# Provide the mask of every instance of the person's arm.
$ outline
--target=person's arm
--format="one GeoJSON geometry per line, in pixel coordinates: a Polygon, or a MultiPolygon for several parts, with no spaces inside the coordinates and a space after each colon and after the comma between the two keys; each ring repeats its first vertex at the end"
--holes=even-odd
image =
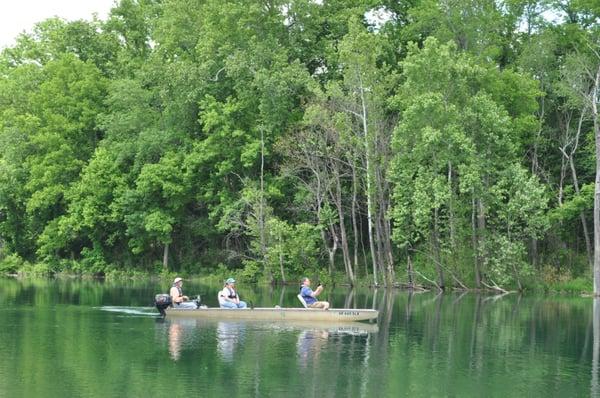
{"type": "Polygon", "coordinates": [[[322,291],[322,287],[320,284],[314,292],[313,290],[308,287],[304,287],[301,293],[301,294],[305,296],[309,296],[315,298],[322,291]]]}
{"type": "Polygon", "coordinates": [[[229,298],[229,290],[226,288],[222,289],[219,294],[223,299],[224,301],[229,302],[233,302],[233,300],[229,298]]]}
{"type": "Polygon", "coordinates": [[[179,295],[179,291],[176,287],[172,287],[170,291],[170,294],[174,303],[179,303],[190,300],[189,299],[189,297],[184,295],[179,295]]]}
{"type": "Polygon", "coordinates": [[[227,293],[222,296],[226,299],[224,300],[237,304],[239,304],[240,299],[239,298],[239,294],[238,296],[237,290],[233,290],[234,295],[235,297],[234,298],[230,298],[231,292],[228,288],[224,288],[226,289],[223,289],[223,293],[227,293]]]}
{"type": "Polygon", "coordinates": [[[314,292],[313,290],[312,296],[316,298],[316,296],[317,296],[323,291],[323,287],[322,285],[318,285],[317,289],[314,292]]]}

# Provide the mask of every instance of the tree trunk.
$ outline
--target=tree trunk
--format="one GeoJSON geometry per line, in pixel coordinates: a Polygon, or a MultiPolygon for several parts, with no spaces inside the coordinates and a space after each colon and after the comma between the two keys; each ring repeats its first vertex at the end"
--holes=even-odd
{"type": "MultiPolygon", "coordinates": [[[[544,121],[545,117],[545,97],[541,95],[540,102],[540,111],[538,119],[538,128],[534,139],[533,146],[532,156],[531,161],[531,173],[537,176],[539,167],[538,154],[538,150],[540,138],[543,130],[544,121]]],[[[538,257],[538,242],[537,238],[533,237],[530,242],[530,259],[533,266],[537,269],[538,257]]],[[[542,90],[544,90],[544,80],[541,81],[542,90]]],[[[530,29],[528,21],[528,30],[530,29]]],[[[528,14],[528,20],[529,18],[529,12],[528,14]]]]}
{"type": "Polygon", "coordinates": [[[386,253],[385,252],[388,262],[388,267],[387,271],[389,283],[393,283],[395,279],[394,263],[392,246],[391,235],[391,225],[389,219],[385,219],[384,222],[385,222],[384,226],[385,226],[384,246],[386,253]]]}
{"type": "Polygon", "coordinates": [[[365,249],[363,231],[364,233],[363,217],[359,217],[359,229],[360,239],[361,251],[364,264],[365,276],[368,277],[369,275],[369,266],[368,257],[365,249]]]}
{"type": "Polygon", "coordinates": [[[369,239],[369,244],[371,253],[373,269],[374,285],[378,286],[377,269],[377,264],[374,239],[373,234],[373,211],[371,179],[372,179],[370,149],[368,131],[367,113],[366,104],[364,96],[364,90],[362,86],[362,82],[361,80],[360,92],[362,113],[361,117],[363,132],[363,140],[365,151],[366,173],[366,181],[367,215],[369,239]]]}
{"type": "MultiPolygon", "coordinates": [[[[367,176],[367,223],[369,242],[369,246],[371,254],[373,271],[374,284],[377,286],[378,284],[376,255],[374,239],[373,232],[373,219],[372,214],[373,214],[371,194],[370,193],[370,179],[368,175],[367,176]]],[[[368,167],[368,159],[367,162],[367,169],[368,167]]]]}
{"type": "MultiPolygon", "coordinates": [[[[581,194],[576,170],[574,162],[574,156],[577,149],[582,126],[583,118],[585,112],[582,109],[582,113],[580,117],[574,145],[572,149],[568,160],[570,165],[574,188],[577,195],[581,194]]],[[[591,270],[593,270],[593,259],[592,248],[587,224],[587,220],[583,211],[580,214],[586,247],[586,251],[589,265],[591,270]]]]}
{"type": "Polygon", "coordinates": [[[449,160],[448,165],[448,189],[449,193],[448,208],[448,212],[450,235],[450,243],[453,253],[456,247],[456,237],[454,215],[454,200],[452,184],[452,164],[449,160]]]}
{"type": "Polygon", "coordinates": [[[478,239],[476,219],[477,208],[476,204],[476,200],[473,196],[472,203],[472,214],[471,218],[472,230],[472,242],[474,263],[475,279],[476,288],[481,290],[481,275],[479,259],[478,250],[479,252],[478,243],[478,239]]]}
{"type": "Polygon", "coordinates": [[[485,210],[483,201],[480,197],[477,201],[477,245],[478,251],[477,251],[479,270],[478,268],[480,281],[482,280],[481,267],[484,262],[485,238],[485,231],[486,227],[485,218],[485,210]]]}
{"type": "Polygon", "coordinates": [[[352,200],[351,213],[352,223],[354,238],[354,246],[353,250],[354,260],[354,274],[358,276],[358,259],[359,239],[359,235],[357,223],[357,218],[356,214],[357,210],[357,189],[358,179],[356,173],[356,168],[354,164],[352,166],[352,200]]]}
{"type": "MultiPolygon", "coordinates": [[[[335,268],[335,255],[338,248],[337,241],[333,225],[329,224],[328,226],[332,240],[331,248],[329,245],[326,232],[324,228],[321,229],[321,236],[324,246],[328,253],[329,260],[328,271],[329,275],[332,275],[335,268]]],[[[315,196],[316,197],[317,221],[320,226],[323,222],[322,215],[322,204],[324,200],[323,196],[328,194],[322,190],[321,178],[315,168],[311,171],[313,171],[317,185],[315,196]]]]}
{"type": "Polygon", "coordinates": [[[261,145],[261,158],[260,181],[260,196],[258,220],[260,240],[260,246],[263,268],[271,285],[274,281],[274,277],[268,264],[267,253],[267,247],[265,231],[265,213],[264,206],[265,208],[264,193],[264,133],[262,128],[260,129],[261,145]]]}
{"type": "Polygon", "coordinates": [[[411,259],[410,253],[407,253],[407,272],[408,284],[410,288],[414,288],[415,285],[414,284],[413,267],[411,259]]]}
{"type": "Polygon", "coordinates": [[[168,270],[169,249],[169,243],[167,243],[164,245],[163,258],[163,268],[164,270],[168,270]]]}
{"type": "Polygon", "coordinates": [[[566,171],[567,165],[564,159],[564,157],[561,157],[561,170],[560,174],[558,191],[558,195],[557,199],[559,206],[562,206],[563,202],[564,192],[564,182],[566,174],[566,171]]]}
{"type": "Polygon", "coordinates": [[[353,302],[355,297],[355,290],[356,289],[352,288],[347,292],[344,305],[343,309],[344,308],[353,308],[352,305],[353,302]]]}
{"type": "Polygon", "coordinates": [[[332,242],[331,249],[327,244],[324,230],[322,233],[323,238],[328,251],[329,257],[329,275],[332,275],[335,270],[335,256],[337,251],[339,247],[338,245],[339,239],[335,230],[335,226],[330,223],[329,228],[331,236],[332,242]]]}
{"type": "MultiPolygon", "coordinates": [[[[382,267],[385,263],[385,279],[386,285],[391,286],[394,281],[394,264],[391,241],[391,227],[388,216],[389,202],[389,188],[384,175],[385,167],[378,167],[376,174],[376,184],[378,207],[377,217],[378,215],[379,235],[380,249],[381,251],[380,258],[382,258],[382,267]]],[[[383,154],[383,149],[381,151],[383,154]]]]}
{"type": "Polygon", "coordinates": [[[286,284],[286,280],[284,270],[284,259],[282,247],[283,247],[283,243],[282,240],[284,239],[280,239],[280,249],[279,258],[280,270],[282,281],[284,285],[286,284]]]}
{"type": "Polygon", "coordinates": [[[595,83],[593,88],[592,101],[593,122],[595,139],[596,171],[594,205],[594,290],[594,295],[599,297],[600,293],[600,122],[598,119],[598,114],[597,103],[598,99],[597,95],[600,88],[600,66],[599,64],[595,78],[595,83]]]}
{"type": "Polygon", "coordinates": [[[379,267],[380,274],[383,275],[382,282],[384,285],[388,285],[385,263],[387,263],[383,255],[384,251],[383,246],[383,240],[382,231],[381,218],[380,214],[376,214],[374,225],[374,231],[377,263],[379,267]]]}
{"type": "Polygon", "coordinates": [[[335,194],[331,196],[336,205],[340,229],[341,244],[346,274],[352,286],[356,284],[350,257],[348,241],[345,225],[344,209],[342,199],[342,190],[339,172],[335,171],[336,187],[335,194]]]}
{"type": "Polygon", "coordinates": [[[538,268],[538,240],[535,238],[531,238],[530,243],[530,261],[534,268],[538,268]]]}
{"type": "Polygon", "coordinates": [[[440,245],[439,240],[439,229],[438,210],[436,207],[434,210],[434,222],[432,234],[432,241],[433,257],[435,264],[436,271],[438,275],[438,284],[442,291],[445,287],[445,280],[443,271],[441,267],[440,245]]]}

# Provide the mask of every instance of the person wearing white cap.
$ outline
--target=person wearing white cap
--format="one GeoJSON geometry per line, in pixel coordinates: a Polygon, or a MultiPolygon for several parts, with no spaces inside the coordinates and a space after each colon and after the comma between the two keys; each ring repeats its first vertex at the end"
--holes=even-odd
{"type": "Polygon", "coordinates": [[[198,303],[195,301],[190,301],[188,296],[183,295],[181,285],[182,287],[183,279],[180,277],[176,277],[170,290],[170,294],[174,308],[185,308],[194,309],[198,308],[198,303]]]}
{"type": "Polygon", "coordinates": [[[247,308],[247,304],[239,299],[239,295],[237,293],[235,289],[235,280],[232,278],[228,278],[225,283],[223,290],[219,292],[218,296],[218,300],[221,308],[233,308],[231,309],[240,308],[247,308]]]}

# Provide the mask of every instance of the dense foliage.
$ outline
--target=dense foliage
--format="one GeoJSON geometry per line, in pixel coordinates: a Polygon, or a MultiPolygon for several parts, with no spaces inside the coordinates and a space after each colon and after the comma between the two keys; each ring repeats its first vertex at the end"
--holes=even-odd
{"type": "Polygon", "coordinates": [[[60,271],[102,273],[114,270],[177,270],[195,273],[236,272],[250,280],[285,281],[305,273],[355,283],[361,279],[377,284],[424,283],[445,287],[523,287],[536,281],[590,277],[593,260],[593,193],[600,62],[600,10],[594,1],[578,0],[431,1],[347,0],[240,1],[192,0],[120,0],[105,20],[67,22],[55,18],[41,22],[0,55],[0,253],[3,271],[14,271],[33,262],[49,273],[60,271]]]}

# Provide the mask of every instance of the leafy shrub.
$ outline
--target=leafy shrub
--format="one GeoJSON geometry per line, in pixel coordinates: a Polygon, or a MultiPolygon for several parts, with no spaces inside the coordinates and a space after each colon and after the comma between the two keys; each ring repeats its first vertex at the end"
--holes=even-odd
{"type": "Polygon", "coordinates": [[[261,276],[260,264],[258,262],[250,260],[246,260],[244,263],[244,267],[239,276],[241,276],[238,278],[245,282],[254,283],[258,282],[261,276]]]}
{"type": "Polygon", "coordinates": [[[40,277],[49,277],[55,274],[56,270],[51,264],[47,263],[37,263],[33,265],[26,263],[20,268],[19,272],[24,275],[40,277]]]}
{"type": "Polygon", "coordinates": [[[82,257],[81,264],[83,270],[93,273],[102,273],[106,271],[109,267],[100,249],[84,248],[81,252],[82,257]]]}
{"type": "Polygon", "coordinates": [[[15,273],[23,267],[25,263],[21,257],[17,254],[10,254],[0,261],[0,273],[7,274],[15,273]]]}
{"type": "Polygon", "coordinates": [[[571,293],[576,293],[589,292],[593,291],[593,284],[591,278],[586,278],[581,277],[565,281],[549,286],[549,291],[555,291],[571,293]]]}

